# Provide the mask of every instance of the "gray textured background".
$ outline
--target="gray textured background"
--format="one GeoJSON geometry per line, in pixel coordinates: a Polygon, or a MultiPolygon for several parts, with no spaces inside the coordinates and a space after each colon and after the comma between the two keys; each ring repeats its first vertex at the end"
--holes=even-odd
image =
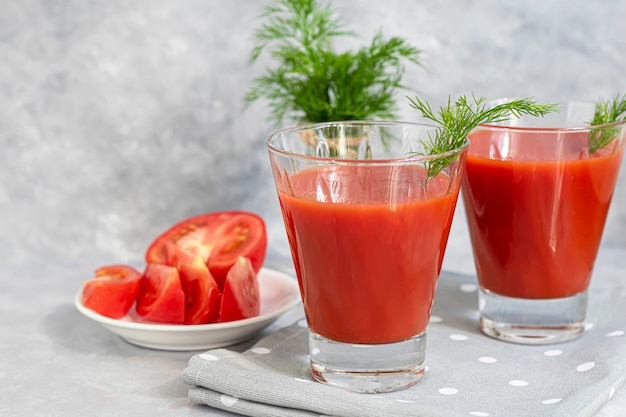
{"type": "MultiPolygon", "coordinates": [[[[275,127],[265,120],[269,110],[260,102],[243,112],[242,97],[253,79],[271,62],[265,58],[253,67],[246,64],[258,15],[267,0],[0,0],[0,352],[0,415],[59,416],[109,415],[134,416],[214,415],[213,410],[190,408],[180,376],[190,354],[147,350],[130,345],[80,315],[72,305],[72,297],[97,266],[126,261],[142,266],[145,247],[164,229],[188,216],[216,210],[245,209],[260,213],[267,221],[270,241],[268,266],[279,269],[292,268],[264,142],[275,127]]],[[[333,0],[332,5],[359,39],[345,40],[342,46],[362,46],[381,28],[387,37],[402,36],[424,51],[425,69],[411,67],[404,83],[436,106],[448,97],[472,92],[490,98],[501,96],[532,96],[594,100],[626,91],[626,0],[545,0],[504,1],[496,0],[333,0]]],[[[626,250],[626,172],[623,168],[606,230],[597,283],[613,282],[618,295],[626,250]]],[[[445,261],[445,268],[472,273],[473,265],[463,210],[458,208],[445,261]]],[[[626,395],[622,389],[597,417],[624,415],[626,395]]],[[[413,120],[417,117],[399,92],[402,119],[413,120]]]]}
{"type": "MultiPolygon", "coordinates": [[[[171,224],[195,214],[224,209],[245,209],[258,212],[266,218],[271,241],[270,256],[288,253],[263,141],[274,128],[266,119],[269,110],[260,102],[243,112],[242,98],[250,83],[271,62],[265,57],[254,67],[246,63],[259,13],[267,1],[239,0],[234,1],[40,0],[0,1],[0,261],[10,263],[44,259],[66,261],[93,260],[95,266],[111,262],[141,262],[145,248],[154,237],[171,224]]],[[[575,0],[506,2],[498,0],[475,1],[337,0],[331,2],[348,28],[360,34],[358,39],[344,41],[345,46],[361,46],[381,28],[386,36],[403,36],[423,51],[424,68],[410,67],[404,82],[433,104],[441,104],[448,96],[473,92],[491,98],[501,96],[536,96],[595,100],[626,91],[626,2],[622,0],[589,1],[575,0]]],[[[626,176],[623,169],[604,238],[604,245],[626,245],[626,176]]],[[[465,254],[469,245],[462,210],[458,211],[451,238],[449,250],[465,254]]],[[[400,92],[401,119],[413,120],[417,117],[400,92]]]]}

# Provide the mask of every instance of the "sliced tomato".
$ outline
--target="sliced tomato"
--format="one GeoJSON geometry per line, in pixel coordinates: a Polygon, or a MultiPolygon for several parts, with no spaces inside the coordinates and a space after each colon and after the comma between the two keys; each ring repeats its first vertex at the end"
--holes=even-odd
{"type": "Polygon", "coordinates": [[[172,244],[185,251],[198,254],[206,263],[220,290],[222,291],[226,275],[239,256],[248,257],[252,262],[255,271],[259,271],[265,259],[267,244],[267,237],[265,224],[261,216],[245,211],[222,211],[189,218],[175,225],[159,236],[149,247],[146,253],[146,263],[160,263],[174,266],[173,260],[168,258],[167,246],[172,244]]]}
{"type": "Polygon", "coordinates": [[[136,304],[136,312],[145,319],[153,321],[176,324],[180,324],[184,323],[185,306],[185,296],[182,288],[178,270],[174,267],[161,264],[149,263],[142,277],[136,304]]]}
{"type": "Polygon", "coordinates": [[[168,259],[178,268],[182,288],[185,295],[185,303],[184,324],[205,324],[215,322],[219,320],[221,294],[219,290],[216,282],[210,273],[202,257],[196,253],[184,250],[170,243],[167,247],[168,251],[168,259]]]}
{"type": "Polygon", "coordinates": [[[258,316],[260,312],[260,298],[259,287],[256,273],[251,262],[248,258],[238,257],[235,263],[229,271],[226,278],[222,298],[220,313],[220,321],[225,322],[243,319],[258,316]]]}
{"type": "Polygon", "coordinates": [[[227,274],[239,257],[244,257],[249,259],[255,272],[259,271],[262,266],[266,256],[267,242],[266,226],[262,218],[252,213],[241,212],[224,221],[216,228],[211,237],[214,246],[210,254],[207,264],[219,287],[223,289],[227,274]]]}
{"type": "Polygon", "coordinates": [[[83,284],[82,295],[82,302],[84,306],[104,316],[116,319],[118,319],[126,315],[134,303],[138,293],[141,277],[141,273],[131,266],[123,265],[110,265],[99,268],[95,272],[95,277],[83,284]]]}
{"type": "Polygon", "coordinates": [[[189,218],[178,223],[167,230],[155,239],[148,248],[145,258],[147,263],[155,263],[168,264],[166,245],[172,243],[186,250],[194,251],[208,259],[208,255],[212,245],[211,234],[214,229],[225,220],[238,214],[240,212],[223,211],[221,212],[209,213],[189,218]]]}

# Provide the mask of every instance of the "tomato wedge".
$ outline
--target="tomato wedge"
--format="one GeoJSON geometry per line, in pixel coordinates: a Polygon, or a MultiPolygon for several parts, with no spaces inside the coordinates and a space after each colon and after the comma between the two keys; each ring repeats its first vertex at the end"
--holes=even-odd
{"type": "Polygon", "coordinates": [[[248,258],[238,257],[235,263],[229,271],[226,278],[222,298],[220,313],[220,321],[225,322],[243,319],[260,315],[260,301],[259,286],[256,273],[251,262],[248,258]]]}
{"type": "Polygon", "coordinates": [[[213,232],[212,239],[214,247],[210,254],[207,264],[218,285],[222,289],[228,273],[239,257],[248,258],[256,273],[260,270],[265,259],[267,244],[267,237],[265,224],[261,217],[251,213],[239,213],[221,223],[213,232]]]}
{"type": "Polygon", "coordinates": [[[174,267],[166,265],[152,263],[147,265],[146,269],[142,277],[136,304],[136,312],[145,319],[153,321],[176,324],[180,324],[184,323],[185,306],[185,295],[182,288],[178,270],[174,267]]]}
{"type": "Polygon", "coordinates": [[[147,263],[160,263],[175,266],[173,260],[168,258],[167,244],[172,244],[185,251],[197,254],[205,261],[220,290],[222,290],[228,272],[239,256],[247,257],[251,260],[255,271],[259,271],[265,259],[267,244],[266,226],[262,218],[255,214],[244,211],[221,211],[193,217],[183,221],[170,228],[154,240],[147,250],[145,258],[147,263]]]}
{"type": "Polygon", "coordinates": [[[119,319],[126,315],[134,303],[138,293],[141,277],[141,273],[131,266],[123,265],[110,265],[99,268],[95,271],[95,277],[83,284],[82,295],[82,302],[84,306],[104,316],[115,319],[119,319]]]}
{"type": "Polygon", "coordinates": [[[219,320],[221,294],[215,281],[208,269],[202,257],[196,253],[184,250],[171,243],[167,245],[168,255],[168,259],[177,267],[179,274],[182,288],[185,294],[185,303],[184,324],[205,324],[215,322],[219,320]]]}

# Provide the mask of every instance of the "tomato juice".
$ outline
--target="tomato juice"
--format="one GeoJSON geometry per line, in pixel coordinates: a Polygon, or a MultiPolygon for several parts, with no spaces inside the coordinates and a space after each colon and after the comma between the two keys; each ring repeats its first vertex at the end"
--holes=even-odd
{"type": "Polygon", "coordinates": [[[458,187],[443,173],[425,183],[425,172],[421,167],[397,165],[368,166],[364,165],[327,165],[303,170],[288,177],[289,187],[279,187],[278,193],[309,327],[314,332],[331,340],[348,343],[375,344],[401,341],[424,332],[428,322],[458,194],[458,187]]]}
{"type": "Polygon", "coordinates": [[[600,150],[591,156],[587,154],[587,132],[564,133],[563,140],[555,140],[556,133],[520,132],[506,132],[491,130],[478,130],[469,135],[471,144],[465,167],[462,190],[478,278],[482,288],[503,296],[531,299],[545,299],[571,296],[585,291],[588,287],[622,158],[623,149],[600,150]]]}

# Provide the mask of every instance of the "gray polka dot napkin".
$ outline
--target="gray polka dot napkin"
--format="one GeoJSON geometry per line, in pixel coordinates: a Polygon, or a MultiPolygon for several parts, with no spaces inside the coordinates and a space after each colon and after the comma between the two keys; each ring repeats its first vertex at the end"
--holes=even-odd
{"type": "Polygon", "coordinates": [[[243,354],[227,349],[214,349],[192,357],[183,373],[183,381],[190,386],[189,397],[191,402],[246,416],[348,416],[485,417],[536,416],[577,417],[592,416],[623,384],[626,377],[626,294],[623,287],[592,285],[589,296],[589,313],[587,331],[577,340],[563,344],[536,346],[522,346],[494,340],[482,335],[477,327],[477,298],[475,277],[442,271],[429,329],[426,362],[427,370],[423,379],[413,387],[399,392],[378,395],[358,394],[314,382],[309,373],[306,323],[303,319],[260,340],[243,354]]]}

